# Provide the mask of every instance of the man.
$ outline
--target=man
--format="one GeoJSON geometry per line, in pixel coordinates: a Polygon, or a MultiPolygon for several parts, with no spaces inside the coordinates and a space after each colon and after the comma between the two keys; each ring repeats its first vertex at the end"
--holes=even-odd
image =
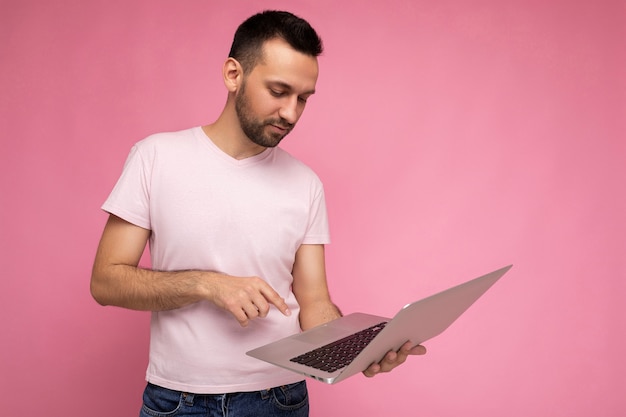
{"type": "MultiPolygon", "coordinates": [[[[311,170],[276,146],[294,128],[315,88],[318,74],[317,56],[322,52],[322,41],[307,22],[287,12],[267,11],[248,18],[237,30],[229,56],[223,67],[223,80],[229,94],[224,109],[215,123],[183,131],[153,135],[133,146],[119,181],[102,208],[110,214],[96,255],[91,282],[92,295],[100,304],[152,311],[150,353],[142,415],[191,415],[195,412],[224,412],[231,416],[308,416],[307,388],[301,376],[246,356],[246,350],[339,317],[341,311],[331,302],[326,279],[323,245],[330,242],[322,184],[311,170]],[[152,259],[152,271],[137,266],[148,240],[152,259]]],[[[366,377],[390,370],[404,361],[409,354],[423,354],[425,349],[407,344],[364,371],[366,377]]]]}

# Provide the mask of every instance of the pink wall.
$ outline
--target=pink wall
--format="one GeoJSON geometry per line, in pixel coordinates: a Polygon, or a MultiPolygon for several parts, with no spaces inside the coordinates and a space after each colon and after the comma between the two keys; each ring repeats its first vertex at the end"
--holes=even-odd
{"type": "Polygon", "coordinates": [[[626,7],[624,1],[403,1],[368,2],[327,0],[258,2],[229,1],[0,1],[0,170],[0,246],[2,341],[0,345],[0,409],[5,416],[136,416],[146,367],[148,314],[100,307],[89,296],[88,285],[91,263],[105,217],[99,208],[116,180],[131,144],[150,133],[183,128],[212,121],[226,98],[218,74],[236,24],[261,7],[288,8],[312,21],[326,41],[317,93],[285,147],[315,168],[326,184],[334,242],[328,249],[328,269],[335,301],[347,312],[363,309],[392,316],[402,304],[512,262],[516,267],[446,333],[428,343],[429,355],[413,359],[394,373],[370,380],[359,376],[332,387],[311,381],[312,416],[422,415],[427,416],[623,416],[626,412],[625,274],[626,222],[626,136],[626,7]]]}

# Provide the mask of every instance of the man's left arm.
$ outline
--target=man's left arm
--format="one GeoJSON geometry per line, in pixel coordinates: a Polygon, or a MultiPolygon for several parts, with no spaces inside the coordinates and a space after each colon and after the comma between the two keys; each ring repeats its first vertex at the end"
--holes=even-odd
{"type": "Polygon", "coordinates": [[[305,244],[300,246],[297,252],[292,273],[293,277],[292,289],[300,307],[300,325],[303,330],[307,330],[314,327],[335,319],[341,317],[342,313],[336,305],[332,303],[327,283],[325,268],[324,246],[320,244],[305,244]]]}
{"type": "MultiPolygon", "coordinates": [[[[341,311],[331,300],[326,277],[324,249],[324,245],[304,244],[297,251],[293,269],[293,292],[300,306],[300,326],[304,330],[320,325],[342,316],[341,311]]],[[[370,366],[362,373],[368,377],[372,377],[381,372],[388,372],[397,366],[405,362],[409,355],[421,355],[426,353],[426,349],[422,345],[414,346],[408,342],[397,351],[389,351],[381,361],[370,366]]]]}

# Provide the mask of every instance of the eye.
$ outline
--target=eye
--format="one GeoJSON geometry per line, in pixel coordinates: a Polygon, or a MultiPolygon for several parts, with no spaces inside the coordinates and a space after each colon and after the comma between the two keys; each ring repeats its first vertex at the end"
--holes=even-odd
{"type": "Polygon", "coordinates": [[[270,94],[275,97],[282,97],[284,94],[284,92],[278,90],[270,89],[270,94]]]}

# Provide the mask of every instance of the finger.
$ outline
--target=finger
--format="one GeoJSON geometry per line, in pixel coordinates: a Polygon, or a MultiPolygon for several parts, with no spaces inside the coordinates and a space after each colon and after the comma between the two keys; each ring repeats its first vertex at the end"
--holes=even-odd
{"type": "Polygon", "coordinates": [[[390,351],[377,363],[373,363],[363,372],[366,377],[372,377],[379,373],[383,372],[387,372],[397,366],[396,361],[399,355],[395,351],[390,351]]]}
{"type": "Polygon", "coordinates": [[[229,299],[223,304],[222,308],[223,308],[232,314],[242,327],[247,327],[250,319],[253,319],[259,316],[259,311],[255,304],[251,300],[249,296],[245,295],[245,292],[242,292],[243,295],[229,299]]]}
{"type": "Polygon", "coordinates": [[[254,310],[250,312],[254,315],[249,317],[266,317],[270,309],[270,305],[266,299],[261,293],[257,293],[256,295],[252,297],[251,306],[254,310]]]}
{"type": "Polygon", "coordinates": [[[421,345],[412,346],[412,342],[406,342],[397,352],[391,351],[386,354],[379,363],[372,363],[363,373],[365,376],[370,378],[382,372],[389,372],[406,361],[409,355],[422,355],[426,353],[426,348],[421,345]]]}
{"type": "Polygon", "coordinates": [[[247,327],[249,323],[249,320],[247,315],[243,309],[239,309],[241,310],[231,311],[231,312],[239,323],[241,327],[247,327]]]}
{"type": "Polygon", "coordinates": [[[393,351],[389,351],[376,366],[370,366],[373,375],[383,372],[389,372],[396,367],[401,364],[405,362],[408,355],[409,354],[403,353],[400,351],[397,352],[393,351]]]}
{"type": "Polygon", "coordinates": [[[414,355],[423,355],[427,353],[427,349],[423,346],[422,345],[418,345],[413,347],[412,347],[409,354],[414,355]]]}
{"type": "Polygon", "coordinates": [[[388,372],[400,365],[406,361],[408,355],[404,353],[400,352],[392,352],[394,351],[388,353],[380,364],[381,368],[380,372],[388,372]]]}
{"type": "Polygon", "coordinates": [[[250,302],[241,307],[246,316],[248,320],[251,320],[256,318],[260,316],[259,310],[255,304],[251,302],[250,302]]]}
{"type": "Polygon", "coordinates": [[[392,364],[396,362],[402,358],[400,357],[404,355],[400,352],[391,351],[386,354],[381,362],[381,364],[385,363],[390,364],[392,364]]]}
{"type": "Polygon", "coordinates": [[[425,347],[421,345],[415,345],[415,346],[409,341],[408,341],[400,348],[399,352],[408,355],[424,355],[427,351],[425,347]]]}
{"type": "Polygon", "coordinates": [[[399,351],[408,355],[410,352],[413,346],[413,344],[409,341],[407,341],[404,345],[403,344],[399,350],[399,351]]]}
{"type": "Polygon", "coordinates": [[[267,284],[265,288],[261,291],[263,295],[267,301],[277,307],[281,313],[286,316],[290,316],[291,312],[289,309],[287,304],[283,298],[271,287],[267,284]]]}
{"type": "Polygon", "coordinates": [[[373,377],[380,372],[381,368],[379,364],[375,363],[371,365],[362,373],[366,376],[366,377],[371,378],[373,377]]]}

